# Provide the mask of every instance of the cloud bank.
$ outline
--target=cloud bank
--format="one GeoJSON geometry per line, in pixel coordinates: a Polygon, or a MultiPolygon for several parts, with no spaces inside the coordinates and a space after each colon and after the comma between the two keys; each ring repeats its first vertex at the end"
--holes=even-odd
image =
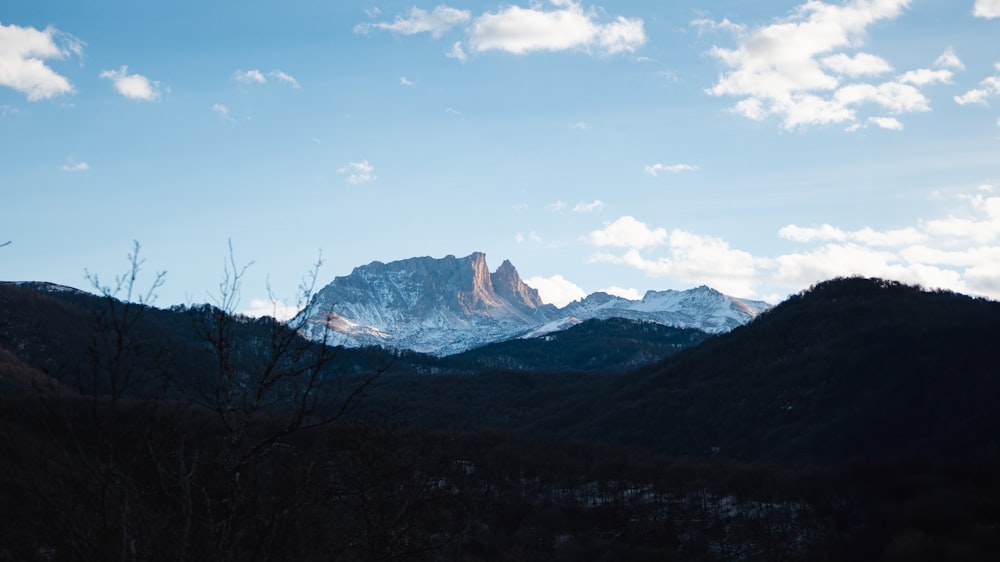
{"type": "MultiPolygon", "coordinates": [[[[920,88],[951,82],[953,68],[961,68],[961,62],[950,48],[934,61],[938,69],[920,68],[881,78],[894,71],[892,65],[881,56],[860,50],[871,25],[898,18],[910,4],[910,0],[851,0],[839,5],[811,0],[794,9],[790,15],[771,24],[751,29],[724,21],[713,28],[731,31],[738,41],[735,48],[713,47],[708,53],[728,69],[708,91],[712,96],[740,98],[731,108],[734,113],[753,120],[763,120],[772,116],[780,118],[784,129],[794,129],[814,125],[849,124],[848,130],[858,129],[863,122],[898,131],[903,126],[894,115],[930,111],[930,103],[920,88]],[[862,110],[879,112],[874,122],[858,115],[862,110]]],[[[693,24],[705,29],[704,20],[697,20],[693,24]]]]}
{"type": "Polygon", "coordinates": [[[653,227],[627,215],[586,236],[584,241],[595,248],[591,262],[625,265],[657,278],[669,278],[688,284],[707,284],[729,294],[742,297],[759,297],[764,291],[791,293],[832,277],[856,275],[887,278],[909,283],[1000,299],[1000,196],[994,195],[992,186],[983,186],[978,193],[957,198],[954,212],[944,217],[918,220],[913,225],[891,230],[860,229],[847,230],[828,224],[816,226],[786,225],[777,232],[778,237],[800,246],[793,251],[775,256],[759,256],[732,246],[723,239],[680,229],[667,230],[661,227],[653,227]]]}

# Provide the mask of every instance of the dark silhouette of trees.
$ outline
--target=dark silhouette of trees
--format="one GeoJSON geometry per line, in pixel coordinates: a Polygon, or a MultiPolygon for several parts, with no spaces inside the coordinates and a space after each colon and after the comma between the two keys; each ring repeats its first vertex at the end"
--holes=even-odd
{"type": "MultiPolygon", "coordinates": [[[[215,365],[215,370],[179,374],[170,350],[148,336],[146,321],[165,273],[157,272],[145,290],[138,289],[144,262],[137,242],[128,256],[129,268],[108,285],[89,271],[86,276],[105,303],[94,317],[84,358],[48,385],[19,366],[14,375],[32,385],[36,393],[9,402],[7,443],[19,475],[26,481],[52,526],[55,551],[79,560],[192,559],[235,560],[272,559],[286,525],[311,490],[315,459],[302,459],[307,470],[280,484],[281,470],[275,459],[286,457],[295,436],[338,422],[378,376],[377,372],[345,382],[328,368],[332,350],[328,346],[302,339],[294,328],[271,320],[255,337],[245,337],[246,319],[235,314],[243,272],[230,255],[217,301],[220,306],[194,308],[188,311],[194,335],[200,339],[202,359],[178,365],[215,365]],[[22,444],[25,430],[51,447],[51,454],[38,455],[22,444]],[[25,429],[17,416],[33,408],[40,413],[38,426],[25,429]],[[76,499],[64,506],[68,494],[76,499]]],[[[315,269],[299,295],[307,301],[315,282],[315,269]]]]}
{"type": "MultiPolygon", "coordinates": [[[[715,337],[658,365],[623,375],[492,371],[469,377],[363,372],[340,351],[298,338],[293,325],[235,315],[243,272],[230,252],[213,304],[160,310],[151,306],[161,274],[146,277],[136,245],[125,273],[106,287],[92,277],[100,298],[53,286],[0,284],[0,520],[0,560],[873,560],[993,560],[999,550],[1000,498],[995,423],[996,371],[987,363],[997,331],[995,303],[876,280],[846,279],[820,284],[730,335],[715,337]],[[656,450],[670,446],[689,455],[661,456],[656,450]]],[[[309,294],[315,274],[303,283],[309,294]]]]}

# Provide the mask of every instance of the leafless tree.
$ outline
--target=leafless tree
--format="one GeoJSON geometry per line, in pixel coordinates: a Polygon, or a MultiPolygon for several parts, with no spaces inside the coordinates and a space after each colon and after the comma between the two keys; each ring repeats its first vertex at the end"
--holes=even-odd
{"type": "MultiPolygon", "coordinates": [[[[154,427],[140,420],[143,414],[139,391],[149,391],[152,377],[162,378],[167,366],[146,363],[142,358],[150,356],[136,328],[156,297],[155,292],[164,282],[165,272],[157,272],[145,292],[138,288],[144,263],[136,241],[128,257],[128,268],[108,285],[89,272],[85,276],[107,305],[96,315],[88,351],[89,360],[77,365],[75,376],[63,376],[62,380],[36,385],[35,410],[39,414],[35,430],[46,435],[45,442],[52,448],[49,455],[38,456],[35,452],[12,446],[13,460],[20,463],[24,476],[37,498],[49,510],[58,540],[75,560],[126,560],[138,558],[151,529],[141,521],[147,521],[154,515],[143,512],[142,495],[134,477],[135,470],[144,460],[154,427]],[[142,427],[145,434],[137,439],[135,427],[142,427]],[[71,493],[75,501],[66,503],[64,497],[71,493]]],[[[158,433],[170,431],[160,426],[158,433]]]]}
{"type": "MultiPolygon", "coordinates": [[[[295,436],[335,423],[346,415],[381,373],[377,372],[345,384],[344,378],[328,368],[334,352],[324,342],[309,341],[300,335],[303,319],[289,324],[273,321],[269,326],[267,341],[247,340],[236,336],[240,323],[249,321],[237,313],[244,275],[252,264],[238,265],[230,242],[223,277],[212,300],[216,306],[198,317],[197,331],[214,356],[216,371],[213,377],[206,377],[197,394],[201,405],[215,416],[223,436],[217,453],[225,489],[221,512],[212,512],[212,528],[216,530],[214,556],[219,560],[267,559],[270,547],[283,525],[307,497],[307,489],[288,490],[262,509],[259,501],[268,495],[256,477],[277,451],[287,450],[295,436]]],[[[322,261],[320,258],[300,285],[296,303],[299,308],[308,304],[314,292],[322,261]]],[[[304,477],[307,482],[312,474],[307,472],[304,477]]]]}
{"type": "MultiPolygon", "coordinates": [[[[134,243],[126,270],[108,283],[89,271],[85,276],[105,303],[97,317],[88,359],[68,388],[39,389],[38,402],[46,420],[48,435],[42,440],[53,447],[52,456],[28,452],[15,459],[51,520],[61,556],[76,560],[256,560],[283,559],[280,549],[298,513],[312,500],[313,485],[322,464],[306,445],[315,431],[342,420],[381,373],[348,380],[331,369],[332,347],[301,337],[296,324],[246,318],[237,313],[244,276],[250,264],[238,266],[231,245],[213,306],[189,307],[195,336],[214,368],[177,377],[168,349],[160,353],[144,322],[154,312],[151,306],[166,275],[158,271],[145,284],[139,243],[134,243]]],[[[299,285],[298,305],[303,306],[312,298],[321,259],[299,285]]],[[[8,431],[11,451],[18,450],[19,433],[8,431]]]]}

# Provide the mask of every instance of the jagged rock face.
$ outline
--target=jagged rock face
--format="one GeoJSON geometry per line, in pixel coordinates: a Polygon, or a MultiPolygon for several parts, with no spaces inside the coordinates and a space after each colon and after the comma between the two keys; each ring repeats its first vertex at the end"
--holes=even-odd
{"type": "Polygon", "coordinates": [[[375,345],[409,349],[439,355],[456,353],[487,342],[508,339],[524,331],[525,327],[551,320],[558,311],[553,306],[543,304],[536,291],[523,283],[513,266],[507,262],[494,273],[490,273],[483,253],[474,253],[464,258],[449,256],[439,259],[427,257],[414,258],[388,263],[375,262],[355,269],[350,275],[338,278],[320,290],[304,313],[308,320],[306,331],[310,337],[348,346],[375,345]]]}
{"type": "Polygon", "coordinates": [[[706,287],[683,291],[649,291],[640,302],[597,292],[560,309],[542,302],[537,291],[523,282],[513,264],[505,260],[495,272],[490,273],[484,254],[478,252],[462,258],[449,255],[444,258],[417,257],[388,263],[376,262],[356,268],[350,275],[339,277],[318,292],[297,320],[306,320],[304,331],[311,338],[349,347],[373,345],[445,355],[535,332],[546,325],[565,326],[587,319],[617,317],[646,320],[673,326],[698,328],[710,332],[724,332],[749,321],[770,306],[765,303],[735,299],[706,287]]]}
{"type": "Polygon", "coordinates": [[[524,283],[512,263],[505,259],[496,272],[491,275],[491,279],[495,293],[509,302],[535,309],[545,306],[537,291],[524,283]]]}

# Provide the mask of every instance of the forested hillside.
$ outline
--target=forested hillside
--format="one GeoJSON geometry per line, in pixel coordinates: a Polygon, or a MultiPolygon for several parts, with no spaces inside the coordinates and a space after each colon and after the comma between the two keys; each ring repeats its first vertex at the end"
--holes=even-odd
{"type": "Polygon", "coordinates": [[[829,281],[790,299],[747,326],[716,337],[673,331],[663,340],[657,326],[592,322],[557,336],[572,343],[546,355],[544,339],[511,343],[483,356],[467,355],[446,368],[427,356],[326,348],[269,319],[249,320],[210,306],[163,309],[46,286],[0,284],[0,505],[0,558],[19,560],[580,560],[993,560],[1000,549],[1000,502],[997,399],[1000,393],[992,346],[1000,337],[998,303],[883,281],[852,278],[829,281]],[[661,341],[663,360],[630,373],[586,371],[587,358],[608,357],[617,365],[661,341]],[[481,357],[527,365],[550,361],[551,370],[501,370],[481,357]],[[644,329],[658,337],[635,342],[644,329]]]}

